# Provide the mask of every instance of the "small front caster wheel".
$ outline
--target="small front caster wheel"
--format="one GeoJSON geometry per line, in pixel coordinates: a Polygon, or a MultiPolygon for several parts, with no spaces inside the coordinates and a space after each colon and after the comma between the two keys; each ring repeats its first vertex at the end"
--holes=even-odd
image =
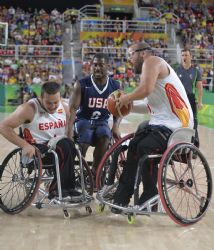
{"type": "Polygon", "coordinates": [[[97,212],[100,213],[102,213],[104,211],[105,205],[106,204],[99,204],[97,208],[97,212]]]}
{"type": "Polygon", "coordinates": [[[90,206],[88,206],[86,207],[86,211],[88,214],[92,214],[92,210],[90,206]]]}
{"type": "Polygon", "coordinates": [[[64,209],[63,212],[64,213],[64,217],[65,219],[69,219],[71,216],[69,212],[68,213],[67,209],[64,209]]]}
{"type": "Polygon", "coordinates": [[[36,202],[36,207],[37,209],[41,209],[42,207],[42,205],[39,201],[37,204],[36,202]]]}
{"type": "Polygon", "coordinates": [[[128,223],[131,225],[135,224],[136,222],[135,216],[133,214],[129,214],[128,217],[128,223]]]}

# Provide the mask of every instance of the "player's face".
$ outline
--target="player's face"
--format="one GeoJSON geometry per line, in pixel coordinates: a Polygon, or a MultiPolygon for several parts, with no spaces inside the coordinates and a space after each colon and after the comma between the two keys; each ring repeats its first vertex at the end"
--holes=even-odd
{"type": "Polygon", "coordinates": [[[143,59],[140,55],[140,51],[136,51],[137,49],[137,47],[135,46],[131,46],[133,47],[129,47],[128,52],[128,59],[132,65],[133,68],[135,73],[137,74],[141,74],[142,69],[143,59]]]}
{"type": "Polygon", "coordinates": [[[46,93],[41,97],[41,101],[43,106],[47,111],[47,112],[51,114],[55,113],[59,105],[61,99],[60,92],[57,93],[52,95],[50,95],[46,93]]]}
{"type": "Polygon", "coordinates": [[[191,55],[189,51],[183,51],[181,55],[182,59],[182,61],[184,64],[189,63],[191,63],[191,55]]]}
{"type": "Polygon", "coordinates": [[[96,79],[100,79],[106,77],[107,75],[107,64],[104,58],[97,58],[95,57],[92,63],[92,71],[93,75],[96,79]]]}

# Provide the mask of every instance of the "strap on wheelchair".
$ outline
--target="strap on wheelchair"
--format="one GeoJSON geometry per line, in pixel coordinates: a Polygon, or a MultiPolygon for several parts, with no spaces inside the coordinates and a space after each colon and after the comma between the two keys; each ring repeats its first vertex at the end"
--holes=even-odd
{"type": "Polygon", "coordinates": [[[149,131],[155,133],[159,134],[164,141],[168,141],[169,138],[172,133],[172,131],[168,128],[164,126],[154,125],[149,125],[148,128],[149,131]]]}
{"type": "Polygon", "coordinates": [[[172,133],[172,131],[168,128],[164,126],[156,125],[146,125],[146,126],[136,132],[135,137],[141,137],[148,134],[152,132],[155,133],[159,134],[164,140],[168,141],[169,138],[172,133]]]}
{"type": "Polygon", "coordinates": [[[22,127],[19,127],[19,134],[18,134],[20,138],[24,139],[22,138],[24,138],[22,127]]]}

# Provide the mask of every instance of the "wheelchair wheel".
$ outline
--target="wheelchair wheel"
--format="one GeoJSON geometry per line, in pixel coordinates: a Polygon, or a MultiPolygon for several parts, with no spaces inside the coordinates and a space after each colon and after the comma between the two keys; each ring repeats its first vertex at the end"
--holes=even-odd
{"type": "Polygon", "coordinates": [[[5,213],[11,214],[15,214],[20,212],[30,205],[34,198],[38,190],[41,181],[42,167],[41,159],[40,155],[37,151],[35,156],[30,163],[22,164],[22,148],[17,148],[12,151],[4,160],[0,168],[0,206],[5,213]]]}
{"type": "Polygon", "coordinates": [[[167,149],[162,158],[160,163],[158,175],[158,185],[160,197],[166,213],[170,216],[173,221],[180,225],[185,226],[193,224],[197,222],[205,215],[210,203],[212,192],[212,176],[207,161],[198,148],[191,144],[187,143],[179,143],[171,146],[167,149]]]}
{"type": "Polygon", "coordinates": [[[120,139],[114,144],[111,147],[106,153],[102,159],[102,160],[98,167],[96,178],[96,186],[98,190],[101,190],[104,185],[109,185],[107,186],[113,185],[116,187],[120,176],[122,172],[126,160],[126,156],[128,147],[128,145],[131,138],[132,140],[133,134],[130,134],[120,139]]]}
{"type": "MultiPolygon", "coordinates": [[[[93,177],[90,168],[87,163],[85,159],[82,156],[83,171],[85,187],[87,193],[92,196],[93,194],[93,188],[94,186],[93,181],[93,177]]],[[[80,190],[80,192],[82,188],[81,183],[81,177],[79,163],[79,159],[75,159],[75,176],[76,188],[80,190]]]]}

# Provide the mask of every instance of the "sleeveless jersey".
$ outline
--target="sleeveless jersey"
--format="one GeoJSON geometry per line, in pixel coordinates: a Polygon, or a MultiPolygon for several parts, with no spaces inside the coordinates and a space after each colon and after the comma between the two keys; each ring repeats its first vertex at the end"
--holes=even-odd
{"type": "Polygon", "coordinates": [[[163,79],[158,79],[156,83],[154,91],[147,97],[148,101],[148,107],[151,114],[151,118],[149,124],[158,125],[163,125],[167,127],[173,131],[178,128],[185,127],[193,128],[193,115],[191,107],[185,90],[180,80],[171,66],[167,64],[170,72],[168,76],[163,79]]]}
{"type": "Polygon", "coordinates": [[[77,112],[77,120],[79,119],[96,120],[106,120],[110,117],[110,113],[107,109],[107,99],[110,94],[114,91],[120,88],[119,82],[116,81],[111,78],[107,77],[107,79],[106,83],[103,87],[103,89],[99,89],[98,85],[95,83],[91,75],[87,77],[80,80],[81,92],[81,103],[79,108],[77,112]]]}
{"type": "Polygon", "coordinates": [[[61,102],[60,102],[59,106],[54,114],[49,114],[41,105],[37,98],[35,98],[28,101],[28,102],[33,104],[35,108],[35,114],[33,120],[29,123],[27,123],[23,124],[23,131],[24,137],[29,143],[33,143],[42,144],[46,143],[52,138],[58,136],[65,135],[66,118],[66,114],[63,106],[61,102]]]}

